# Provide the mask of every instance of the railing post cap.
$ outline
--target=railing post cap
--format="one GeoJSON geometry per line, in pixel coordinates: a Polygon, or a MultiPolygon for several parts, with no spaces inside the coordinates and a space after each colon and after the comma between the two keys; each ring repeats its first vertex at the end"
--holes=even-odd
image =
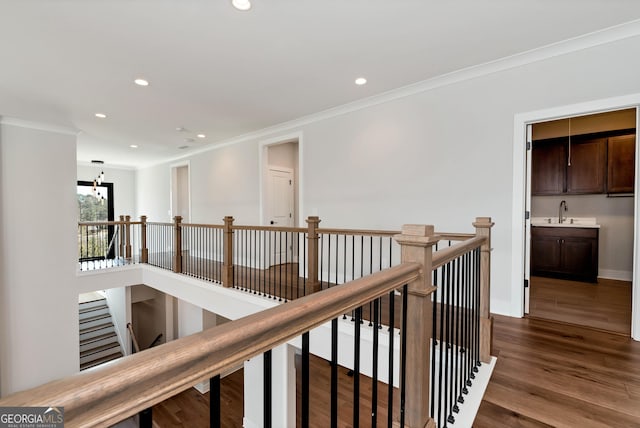
{"type": "Polygon", "coordinates": [[[225,216],[223,219],[223,221],[228,222],[228,221],[232,221],[234,220],[233,216],[225,216]]]}
{"type": "Polygon", "coordinates": [[[174,221],[178,223],[180,223],[182,220],[182,216],[178,215],[177,214],[174,218],[174,221]]]}
{"type": "Polygon", "coordinates": [[[140,216],[141,220],[142,221],[146,221],[147,217],[146,215],[142,215],[140,216]]]}
{"type": "Polygon", "coordinates": [[[495,223],[491,221],[491,217],[476,217],[476,220],[472,225],[477,228],[491,228],[493,227],[495,223]]]}
{"type": "Polygon", "coordinates": [[[319,217],[317,216],[308,216],[306,220],[307,223],[320,223],[321,221],[319,217]]]}
{"type": "Polygon", "coordinates": [[[435,230],[433,225],[407,224],[402,226],[401,233],[394,236],[394,238],[399,244],[414,245],[432,245],[436,243],[440,240],[440,236],[435,234],[435,230]]]}

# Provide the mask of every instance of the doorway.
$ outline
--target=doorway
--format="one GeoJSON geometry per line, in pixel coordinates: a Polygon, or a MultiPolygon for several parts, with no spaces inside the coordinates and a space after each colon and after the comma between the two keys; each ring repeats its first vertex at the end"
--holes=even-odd
{"type": "Polygon", "coordinates": [[[525,208],[523,262],[524,269],[523,312],[531,317],[582,325],[632,336],[632,314],[634,287],[637,294],[637,283],[633,281],[637,256],[635,249],[636,211],[637,198],[634,191],[639,180],[635,173],[637,161],[636,138],[637,109],[632,108],[587,114],[564,115],[537,121],[529,121],[525,167],[525,208]],[[621,186],[620,178],[627,182],[621,186]]]}
{"type": "Polygon", "coordinates": [[[171,169],[171,222],[175,216],[181,216],[183,222],[187,223],[190,222],[190,209],[191,205],[190,200],[190,173],[189,162],[183,164],[173,165],[171,169]]]}
{"type": "MultiPolygon", "coordinates": [[[[301,227],[305,226],[302,216],[300,191],[302,180],[302,134],[292,134],[260,142],[261,191],[260,216],[262,225],[276,227],[301,227]]],[[[302,235],[295,239],[293,233],[287,232],[284,241],[280,233],[277,237],[273,234],[273,239],[266,238],[269,248],[265,249],[265,256],[260,258],[264,261],[263,270],[275,265],[291,263],[298,263],[297,254],[304,242],[298,242],[302,235]]]]}

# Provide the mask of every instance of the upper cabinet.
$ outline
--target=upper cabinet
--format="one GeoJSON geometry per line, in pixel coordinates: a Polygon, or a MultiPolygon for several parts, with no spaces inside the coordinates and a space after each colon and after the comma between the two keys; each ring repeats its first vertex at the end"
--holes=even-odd
{"type": "Polygon", "coordinates": [[[606,138],[602,138],[583,140],[573,139],[568,145],[568,154],[566,172],[567,184],[566,193],[571,194],[591,194],[604,193],[605,189],[605,181],[607,142],[606,138]]]}
{"type": "Polygon", "coordinates": [[[612,137],[608,139],[608,157],[607,180],[607,187],[608,193],[631,193],[634,191],[635,171],[635,135],[623,135],[625,136],[612,137]]]}
{"type": "Polygon", "coordinates": [[[633,193],[635,178],[635,134],[608,137],[600,135],[596,136],[582,136],[572,137],[570,142],[566,137],[533,142],[531,156],[532,173],[531,188],[532,195],[593,194],[612,193],[633,193]]]}
{"type": "Polygon", "coordinates": [[[543,142],[534,142],[532,153],[532,194],[537,195],[551,195],[563,193],[566,187],[565,182],[565,169],[567,160],[566,156],[565,147],[562,141],[558,140],[552,140],[543,142]]]}

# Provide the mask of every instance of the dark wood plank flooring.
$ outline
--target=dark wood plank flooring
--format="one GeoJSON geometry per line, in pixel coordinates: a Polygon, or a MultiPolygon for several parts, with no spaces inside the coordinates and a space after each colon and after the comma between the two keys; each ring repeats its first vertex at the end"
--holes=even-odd
{"type": "MultiPolygon", "coordinates": [[[[623,336],[572,325],[534,319],[519,319],[496,316],[494,326],[494,354],[499,358],[474,424],[474,428],[551,427],[583,428],[600,427],[640,427],[640,343],[623,336]]],[[[154,425],[158,427],[208,427],[208,394],[201,395],[193,388],[154,407],[154,425]]],[[[327,427],[328,407],[327,380],[328,364],[319,358],[311,358],[312,427],[327,427]]],[[[242,426],[243,392],[243,379],[241,370],[222,380],[223,427],[238,427],[242,426]]],[[[347,387],[340,397],[340,426],[350,426],[352,407],[351,391],[347,387]]],[[[351,379],[342,368],[339,372],[340,385],[348,386],[351,379]]],[[[362,426],[369,426],[370,420],[366,404],[362,410],[362,426]]],[[[360,387],[370,389],[371,382],[364,377],[360,387]]],[[[381,390],[381,400],[387,395],[381,390]]]]}
{"type": "Polygon", "coordinates": [[[640,427],[640,343],[623,336],[572,325],[528,318],[518,319],[496,316],[494,326],[494,354],[498,357],[496,366],[474,424],[474,428],[519,427],[640,427]]]}
{"type": "Polygon", "coordinates": [[[632,290],[631,282],[598,278],[598,284],[541,277],[531,277],[530,311],[529,316],[537,318],[558,321],[590,327],[623,334],[629,336],[631,332],[632,290]]]}

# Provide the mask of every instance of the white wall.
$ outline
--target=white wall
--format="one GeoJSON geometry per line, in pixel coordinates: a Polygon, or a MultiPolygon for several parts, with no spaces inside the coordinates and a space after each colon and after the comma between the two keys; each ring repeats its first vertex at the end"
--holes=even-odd
{"type": "Polygon", "coordinates": [[[632,277],[633,261],[634,201],[632,197],[613,197],[609,198],[605,195],[562,195],[558,196],[540,196],[532,197],[531,213],[533,217],[558,217],[558,210],[560,201],[565,200],[569,211],[562,213],[568,217],[595,217],[597,222],[601,226],[599,232],[599,253],[598,268],[600,277],[630,281],[632,277]]]}
{"type": "Polygon", "coordinates": [[[73,133],[33,129],[35,125],[5,118],[0,123],[0,251],[2,263],[0,276],[0,396],[78,372],[79,366],[78,293],[76,282],[77,248],[76,189],[76,138],[73,133]]]}
{"type": "MultiPolygon", "coordinates": [[[[314,122],[311,118],[281,129],[282,134],[300,133],[303,137],[302,163],[304,216],[318,213],[325,227],[398,228],[404,223],[431,223],[440,230],[470,232],[475,216],[491,216],[496,224],[493,230],[492,311],[517,316],[521,311],[512,295],[511,270],[514,122],[515,114],[640,91],[640,57],[628,54],[640,50],[640,37],[636,36],[567,53],[458,81],[448,76],[448,83],[426,85],[424,91],[335,116],[327,114],[314,122]]],[[[259,223],[258,139],[275,138],[279,133],[265,134],[252,139],[191,157],[192,197],[192,218],[196,221],[219,222],[223,215],[232,215],[242,223],[259,223]]],[[[138,194],[145,194],[146,201],[140,201],[139,210],[151,213],[161,200],[167,199],[168,187],[159,191],[139,179],[138,194]]],[[[140,171],[141,175],[168,173],[169,165],[165,164],[140,171]]]]}
{"type": "Polygon", "coordinates": [[[126,169],[98,166],[77,164],[77,179],[80,181],[93,181],[102,170],[105,174],[105,182],[113,183],[114,187],[114,214],[117,220],[119,215],[127,215],[136,216],[135,192],[136,188],[136,171],[132,169],[126,169]]]}
{"type": "Polygon", "coordinates": [[[178,300],[178,337],[180,338],[188,336],[195,333],[201,332],[203,329],[203,309],[184,300],[178,300]]]}
{"type": "Polygon", "coordinates": [[[131,287],[118,287],[104,290],[105,295],[119,341],[126,356],[132,353],[130,336],[128,332],[127,325],[132,320],[131,307],[131,287]]]}

